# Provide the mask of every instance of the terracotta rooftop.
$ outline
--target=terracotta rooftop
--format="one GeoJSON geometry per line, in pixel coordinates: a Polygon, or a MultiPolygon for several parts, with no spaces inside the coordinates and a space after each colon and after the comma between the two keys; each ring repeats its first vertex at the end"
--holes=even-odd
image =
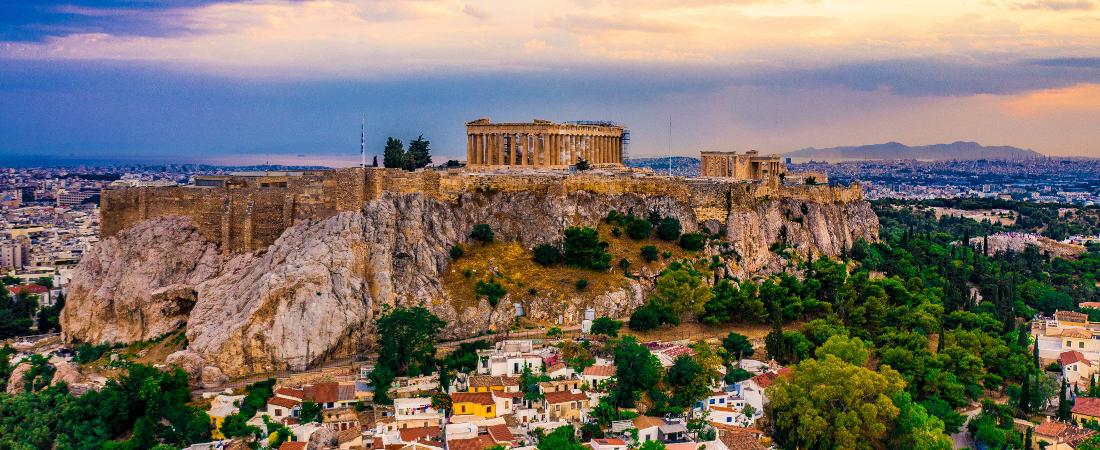
{"type": "Polygon", "coordinates": [[[269,399],[268,403],[281,407],[286,408],[292,408],[300,404],[300,401],[284,397],[276,396],[269,399]]]}
{"type": "Polygon", "coordinates": [[[1064,337],[1070,337],[1083,339],[1087,339],[1092,337],[1092,333],[1086,330],[1079,328],[1070,328],[1062,330],[1060,335],[1064,337]]]}
{"type": "Polygon", "coordinates": [[[455,439],[447,441],[447,448],[450,450],[483,450],[498,445],[489,435],[480,435],[476,437],[464,439],[455,439]]]}
{"type": "Polygon", "coordinates": [[[1087,321],[1088,316],[1084,313],[1077,312],[1071,311],[1056,311],[1054,315],[1056,319],[1060,321],[1079,322],[1083,322],[1087,321]]]}
{"type": "Polygon", "coordinates": [[[615,438],[608,438],[604,439],[595,439],[592,441],[600,445],[623,446],[627,443],[621,439],[615,438]]]}
{"type": "Polygon", "coordinates": [[[750,380],[764,390],[780,377],[789,373],[792,370],[788,367],[774,372],[769,372],[755,376],[750,380]]]}
{"type": "Polygon", "coordinates": [[[340,401],[354,400],[354,385],[335,383],[324,383],[306,386],[304,390],[305,395],[302,399],[320,403],[332,403],[340,401]]]}
{"type": "Polygon", "coordinates": [[[514,441],[515,437],[509,429],[507,425],[501,424],[497,425],[494,425],[487,427],[488,435],[497,443],[509,443],[514,441]]]}
{"type": "Polygon", "coordinates": [[[585,401],[589,398],[582,392],[561,391],[557,392],[546,392],[544,395],[546,402],[550,404],[557,404],[575,401],[585,401]]]}
{"type": "Polygon", "coordinates": [[[1071,426],[1063,422],[1053,421],[1045,421],[1034,428],[1034,433],[1041,436],[1058,437],[1071,426]]]}
{"type": "Polygon", "coordinates": [[[1087,365],[1091,366],[1091,364],[1080,351],[1067,351],[1059,354],[1059,361],[1062,366],[1073,364],[1078,362],[1082,362],[1087,365]]]}
{"type": "Polygon", "coordinates": [[[300,389],[285,387],[276,390],[275,394],[293,398],[301,399],[304,398],[304,390],[300,389]]]}
{"type": "Polygon", "coordinates": [[[1072,409],[1072,413],[1093,417],[1100,417],[1100,398],[1078,397],[1076,400],[1072,409]]]}
{"type": "Polygon", "coordinates": [[[28,292],[30,294],[43,294],[48,293],[49,289],[47,287],[35,284],[25,285],[12,286],[8,288],[10,295],[14,296],[19,294],[24,291],[28,292]]]}
{"type": "Polygon", "coordinates": [[[279,446],[279,450],[306,450],[307,442],[284,442],[279,446]]]}
{"type": "Polygon", "coordinates": [[[473,403],[483,405],[494,405],[495,403],[492,393],[486,392],[481,392],[477,393],[452,393],[451,398],[453,403],[473,403]]]}
{"type": "Polygon", "coordinates": [[[417,427],[400,429],[399,434],[402,441],[407,443],[419,440],[424,438],[428,438],[434,440],[438,440],[442,435],[442,429],[438,426],[430,426],[426,427],[417,427]]]}
{"type": "Polygon", "coordinates": [[[583,370],[583,375],[590,376],[614,376],[616,370],[615,366],[611,365],[595,365],[587,367],[583,370]]]}
{"type": "Polygon", "coordinates": [[[1097,309],[1100,309],[1100,302],[1082,302],[1078,304],[1079,309],[1080,308],[1097,309]]]}

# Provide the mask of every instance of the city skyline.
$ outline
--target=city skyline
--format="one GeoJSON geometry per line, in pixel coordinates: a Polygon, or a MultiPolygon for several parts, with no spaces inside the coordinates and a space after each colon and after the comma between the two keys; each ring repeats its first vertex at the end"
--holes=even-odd
{"type": "Polygon", "coordinates": [[[359,160],[359,126],[365,115],[368,152],[379,155],[387,135],[408,141],[423,133],[438,157],[464,157],[463,123],[486,115],[496,121],[612,119],[631,128],[630,157],[667,155],[668,121],[672,118],[673,155],[694,156],[701,150],[749,150],[775,154],[799,149],[897,141],[912,145],[970,140],[989,145],[1012,145],[1052,155],[1100,157],[1100,5],[1093,1],[1060,0],[910,3],[826,1],[645,1],[579,0],[558,9],[555,2],[433,1],[174,2],[169,6],[150,2],[77,0],[6,6],[0,26],[0,158],[112,159],[125,161],[353,165],[359,160]]]}

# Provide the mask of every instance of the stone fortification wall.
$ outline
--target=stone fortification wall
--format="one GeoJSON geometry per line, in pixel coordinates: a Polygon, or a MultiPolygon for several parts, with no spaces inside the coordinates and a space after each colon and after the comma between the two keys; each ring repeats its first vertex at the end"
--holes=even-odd
{"type": "Polygon", "coordinates": [[[625,171],[599,171],[570,175],[563,172],[469,172],[461,170],[406,172],[398,169],[352,168],[318,172],[308,172],[297,177],[281,177],[277,179],[232,179],[223,187],[198,187],[194,186],[119,188],[106,189],[101,196],[102,236],[108,237],[150,218],[173,216],[191,217],[204,238],[216,243],[223,253],[241,253],[268,247],[288,228],[298,222],[323,220],[343,211],[358,211],[370,200],[381,198],[383,193],[420,194],[440,200],[454,201],[467,192],[526,192],[549,196],[561,196],[581,191],[604,195],[632,194],[644,196],[667,196],[691,206],[700,222],[712,220],[724,223],[730,212],[753,209],[763,200],[786,199],[817,203],[840,204],[863,200],[859,185],[846,187],[812,186],[784,186],[773,183],[751,183],[732,180],[654,176],[625,171]]]}

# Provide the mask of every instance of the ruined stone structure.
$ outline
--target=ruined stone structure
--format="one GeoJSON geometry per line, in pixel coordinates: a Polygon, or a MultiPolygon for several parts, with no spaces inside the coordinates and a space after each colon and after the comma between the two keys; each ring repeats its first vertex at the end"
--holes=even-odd
{"type": "Polygon", "coordinates": [[[532,166],[550,168],[566,168],[583,159],[593,166],[621,165],[623,158],[624,128],[620,126],[559,123],[537,119],[530,123],[492,123],[487,117],[467,123],[467,167],[494,166],[532,166]]]}
{"type": "Polygon", "coordinates": [[[701,152],[700,165],[700,177],[711,177],[732,178],[740,180],[764,180],[786,173],[786,167],[777,155],[761,156],[755,149],[742,154],[735,152],[701,152]]]}
{"type": "Polygon", "coordinates": [[[754,198],[773,198],[844,203],[863,200],[859,184],[848,187],[808,186],[782,186],[725,179],[689,179],[616,171],[595,171],[582,175],[548,172],[505,174],[458,170],[409,172],[398,169],[368,167],[298,172],[265,172],[196,177],[193,186],[107,188],[101,194],[101,235],[106,238],[147,219],[170,216],[190,216],[204,238],[217,244],[223,254],[248,252],[267,248],[288,228],[298,222],[323,220],[341,212],[358,211],[369,201],[380,198],[386,193],[410,194],[419,193],[436,200],[453,201],[468,192],[526,192],[538,195],[561,195],[573,192],[588,192],[600,195],[628,194],[670,197],[691,206],[699,222],[710,220],[724,222],[731,209],[739,204],[750,204],[754,198]]]}

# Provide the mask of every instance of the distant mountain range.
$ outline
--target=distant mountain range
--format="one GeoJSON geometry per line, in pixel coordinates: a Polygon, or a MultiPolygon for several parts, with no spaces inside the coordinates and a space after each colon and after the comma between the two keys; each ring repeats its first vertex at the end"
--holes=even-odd
{"type": "Polygon", "coordinates": [[[920,160],[970,160],[989,159],[1006,160],[1038,158],[1045,156],[1033,150],[1009,146],[984,146],[975,142],[958,141],[953,143],[916,146],[909,146],[896,142],[856,146],[849,146],[826,148],[807,148],[787,153],[783,155],[797,161],[815,160],[820,161],[883,160],[913,159],[920,160]]]}

